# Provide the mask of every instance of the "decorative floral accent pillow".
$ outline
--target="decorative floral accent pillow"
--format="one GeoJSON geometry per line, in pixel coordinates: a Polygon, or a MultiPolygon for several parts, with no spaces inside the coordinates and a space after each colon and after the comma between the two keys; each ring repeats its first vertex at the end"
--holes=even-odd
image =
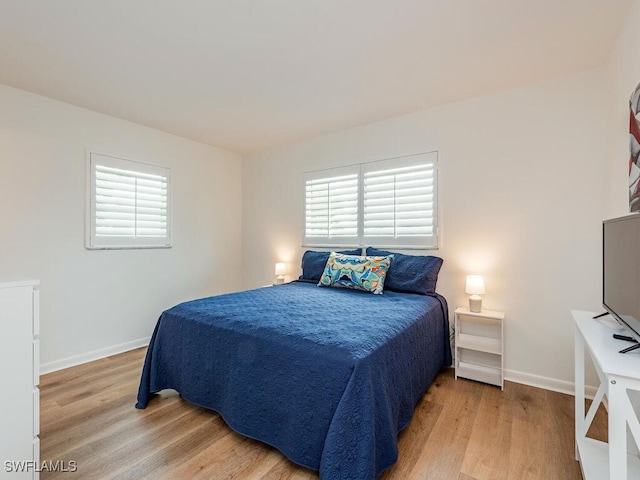
{"type": "Polygon", "coordinates": [[[383,294],[384,283],[393,255],[383,256],[364,256],[348,255],[332,252],[329,257],[319,283],[318,286],[326,286],[356,289],[379,294],[383,294]]]}

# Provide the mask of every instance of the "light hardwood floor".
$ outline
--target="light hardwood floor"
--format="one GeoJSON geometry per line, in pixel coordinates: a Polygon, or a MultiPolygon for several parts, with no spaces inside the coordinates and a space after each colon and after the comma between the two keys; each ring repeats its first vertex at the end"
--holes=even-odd
{"type": "MultiPolygon", "coordinates": [[[[43,376],[41,382],[41,461],[76,461],[78,470],[74,473],[41,472],[42,480],[57,478],[65,479],[276,479],[289,480],[318,479],[317,473],[294,464],[273,448],[234,433],[216,413],[190,404],[171,391],[165,391],[152,400],[145,410],[134,409],[145,349],[137,350],[43,376]]],[[[506,381],[505,390],[463,379],[455,380],[451,369],[441,373],[417,406],[411,423],[399,436],[399,461],[381,476],[380,480],[435,479],[449,480],[520,479],[568,480],[581,478],[579,464],[574,460],[573,397],[506,381]]],[[[595,438],[606,439],[606,412],[599,412],[591,433],[595,438]]]]}

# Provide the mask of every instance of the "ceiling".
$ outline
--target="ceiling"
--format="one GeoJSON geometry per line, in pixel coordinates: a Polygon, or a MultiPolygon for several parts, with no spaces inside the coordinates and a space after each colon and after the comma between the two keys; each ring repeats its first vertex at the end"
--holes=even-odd
{"type": "Polygon", "coordinates": [[[627,14],[631,0],[135,0],[0,0],[0,83],[12,86],[212,145],[241,153],[261,150],[374,121],[603,65],[627,14]]]}

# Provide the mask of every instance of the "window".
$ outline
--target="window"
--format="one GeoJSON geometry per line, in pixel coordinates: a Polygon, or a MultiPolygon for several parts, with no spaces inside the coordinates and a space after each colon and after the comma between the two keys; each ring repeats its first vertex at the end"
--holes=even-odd
{"type": "Polygon", "coordinates": [[[315,243],[322,243],[330,239],[334,239],[352,244],[358,237],[358,202],[359,168],[356,166],[325,171],[309,173],[305,183],[305,236],[306,242],[315,243]]]}
{"type": "Polygon", "coordinates": [[[170,169],[90,152],[88,162],[88,169],[87,248],[94,249],[137,248],[158,248],[171,246],[170,227],[170,169]]]}
{"type": "Polygon", "coordinates": [[[305,175],[305,232],[304,245],[328,247],[353,245],[387,247],[422,248],[437,248],[437,152],[431,152],[329,170],[310,172],[305,175]]]}

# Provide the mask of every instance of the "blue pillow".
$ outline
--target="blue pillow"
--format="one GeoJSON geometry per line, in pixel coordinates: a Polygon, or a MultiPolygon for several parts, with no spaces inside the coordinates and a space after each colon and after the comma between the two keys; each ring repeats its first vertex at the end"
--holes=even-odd
{"type": "MultiPolygon", "coordinates": [[[[302,274],[299,278],[299,280],[318,283],[324,271],[327,262],[331,253],[330,251],[307,251],[303,254],[302,261],[302,274]]],[[[338,253],[349,255],[360,255],[362,251],[361,249],[354,249],[356,250],[339,251],[338,253]]]]}
{"type": "Polygon", "coordinates": [[[387,290],[410,293],[415,293],[425,295],[435,293],[438,276],[439,271],[443,263],[443,259],[433,256],[422,256],[408,255],[380,250],[369,246],[366,251],[366,256],[385,256],[393,254],[394,256],[386,276],[384,287],[387,290]]]}

